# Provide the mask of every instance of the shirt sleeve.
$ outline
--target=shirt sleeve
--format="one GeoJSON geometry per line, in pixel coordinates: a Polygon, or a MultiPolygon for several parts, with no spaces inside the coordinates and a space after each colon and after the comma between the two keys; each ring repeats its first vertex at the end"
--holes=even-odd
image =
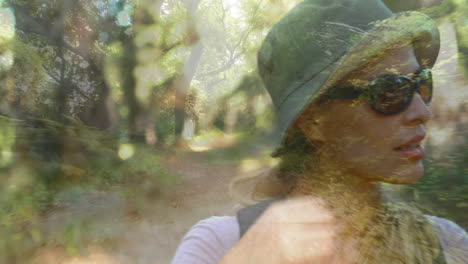
{"type": "Polygon", "coordinates": [[[183,238],[172,261],[172,264],[217,264],[222,258],[240,239],[238,222],[236,217],[232,216],[224,216],[222,217],[212,217],[202,220],[195,224],[183,238]]]}
{"type": "Polygon", "coordinates": [[[444,254],[448,264],[453,264],[468,263],[468,236],[465,230],[453,222],[452,221],[434,216],[429,216],[425,215],[431,222],[435,228],[437,232],[444,254]]]}

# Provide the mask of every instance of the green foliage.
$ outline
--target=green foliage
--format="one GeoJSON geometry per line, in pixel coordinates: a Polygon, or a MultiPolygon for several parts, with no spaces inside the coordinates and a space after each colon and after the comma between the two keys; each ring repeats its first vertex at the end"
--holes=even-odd
{"type": "MultiPolygon", "coordinates": [[[[451,146],[450,150],[446,150],[440,158],[435,158],[429,159],[424,162],[426,170],[424,177],[416,184],[411,187],[413,191],[413,198],[426,213],[450,219],[465,228],[468,228],[468,218],[466,212],[468,205],[467,203],[468,199],[468,137],[465,137],[463,143],[451,146]]],[[[435,156],[431,154],[441,151],[436,145],[429,145],[427,148],[428,156],[435,156]]]]}
{"type": "Polygon", "coordinates": [[[444,0],[439,4],[422,10],[422,12],[423,12],[429,16],[434,19],[440,18],[451,14],[452,13],[456,10],[456,7],[452,0],[444,0]]]}
{"type": "Polygon", "coordinates": [[[166,108],[166,109],[161,110],[159,114],[158,123],[156,128],[156,132],[159,140],[164,143],[168,145],[172,144],[175,140],[174,131],[175,131],[174,110],[169,108],[170,109],[166,108]]]}
{"type": "Polygon", "coordinates": [[[41,245],[52,243],[56,245],[64,245],[70,254],[76,254],[82,246],[96,240],[102,241],[118,234],[113,229],[106,233],[101,226],[95,226],[93,218],[83,218],[69,219],[61,234],[57,235],[51,240],[41,222],[44,216],[57,210],[57,206],[66,208],[93,194],[110,193],[117,188],[121,193],[130,195],[131,199],[146,199],[147,195],[157,196],[160,190],[172,184],[175,179],[160,166],[161,155],[143,145],[134,145],[134,155],[123,161],[119,155],[119,136],[87,127],[79,123],[67,126],[50,120],[33,120],[22,122],[2,117],[0,131],[5,131],[2,135],[1,149],[12,149],[14,157],[11,163],[0,170],[0,256],[5,257],[0,262],[5,262],[25,256],[41,245]],[[14,128],[17,132],[13,134],[8,131],[14,128]]]}
{"type": "Polygon", "coordinates": [[[459,52],[459,59],[460,65],[464,68],[465,72],[468,71],[468,22],[466,18],[468,15],[468,2],[465,0],[458,0],[460,1],[455,1],[457,4],[456,12],[454,13],[452,17],[454,21],[456,31],[458,48],[459,52]]]}
{"type": "Polygon", "coordinates": [[[216,127],[222,130],[226,130],[226,122],[232,122],[231,118],[235,115],[235,126],[233,129],[234,132],[247,132],[254,133],[271,130],[273,125],[274,115],[269,95],[268,95],[260,78],[255,71],[244,76],[242,80],[231,93],[228,94],[223,97],[218,104],[221,107],[216,116],[214,123],[216,127]]]}

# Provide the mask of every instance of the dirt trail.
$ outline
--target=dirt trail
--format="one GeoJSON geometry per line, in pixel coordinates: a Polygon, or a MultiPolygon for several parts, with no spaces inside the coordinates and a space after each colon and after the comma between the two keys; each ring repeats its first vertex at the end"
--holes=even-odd
{"type": "MultiPolygon", "coordinates": [[[[34,258],[33,263],[43,264],[88,264],[92,263],[107,264],[160,264],[169,263],[180,240],[193,224],[202,219],[216,215],[234,215],[239,206],[233,202],[228,193],[228,182],[239,173],[236,163],[211,164],[206,158],[201,158],[194,152],[187,155],[169,157],[162,163],[170,172],[180,176],[180,181],[153,200],[144,201],[144,214],[140,215],[138,220],[127,222],[123,220],[115,225],[121,225],[114,229],[117,238],[112,242],[112,246],[108,248],[92,247],[87,249],[87,256],[68,257],[64,248],[47,248],[40,251],[34,258]]],[[[123,211],[128,213],[128,200],[109,206],[109,212],[123,211]]],[[[106,216],[106,220],[99,220],[107,214],[103,212],[94,216],[93,221],[99,222],[108,229],[113,225],[106,216]]],[[[70,214],[61,212],[53,217],[52,226],[66,219],[70,218],[70,214]]],[[[96,203],[92,201],[87,201],[87,205],[96,203]]]]}
{"type": "Polygon", "coordinates": [[[181,238],[193,224],[202,219],[215,215],[233,215],[236,210],[236,205],[231,200],[227,192],[229,180],[236,175],[237,171],[234,167],[207,164],[188,159],[174,158],[166,164],[169,170],[183,176],[183,181],[175,186],[171,192],[155,202],[153,209],[154,214],[152,219],[143,220],[128,230],[124,236],[124,241],[117,255],[124,263],[169,263],[181,238]]]}

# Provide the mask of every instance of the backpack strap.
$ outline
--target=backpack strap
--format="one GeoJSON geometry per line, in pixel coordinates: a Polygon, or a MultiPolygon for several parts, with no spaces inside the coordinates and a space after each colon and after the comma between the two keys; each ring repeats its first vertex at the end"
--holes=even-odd
{"type": "Polygon", "coordinates": [[[237,213],[237,218],[239,226],[240,233],[240,237],[242,237],[247,231],[256,221],[270,205],[282,199],[283,198],[275,198],[268,200],[262,201],[256,204],[240,209],[237,213]]]}

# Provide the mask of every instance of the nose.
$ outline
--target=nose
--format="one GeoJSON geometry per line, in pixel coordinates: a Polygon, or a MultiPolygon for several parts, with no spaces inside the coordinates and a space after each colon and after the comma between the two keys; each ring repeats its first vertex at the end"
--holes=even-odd
{"type": "Polygon", "coordinates": [[[404,118],[405,125],[410,126],[414,126],[422,124],[424,124],[429,121],[432,117],[432,112],[418,93],[415,93],[412,99],[411,103],[406,112],[405,119],[404,118]]]}

